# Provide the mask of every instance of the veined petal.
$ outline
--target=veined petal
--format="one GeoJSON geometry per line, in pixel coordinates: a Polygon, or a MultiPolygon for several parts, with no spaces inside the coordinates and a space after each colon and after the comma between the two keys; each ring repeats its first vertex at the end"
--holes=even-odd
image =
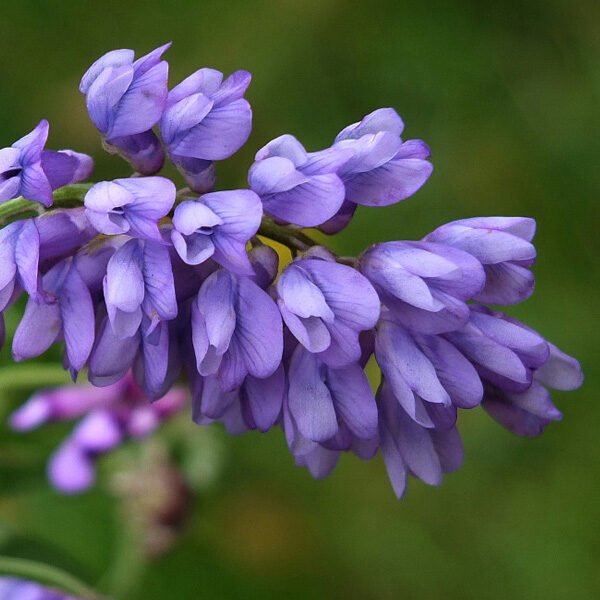
{"type": "Polygon", "coordinates": [[[302,318],[317,317],[323,318],[325,321],[330,322],[334,320],[334,313],[328,305],[325,297],[320,288],[311,281],[308,273],[297,264],[292,264],[284,270],[277,283],[277,291],[279,296],[287,308],[293,313],[302,318]]]}
{"type": "Polygon", "coordinates": [[[299,432],[308,439],[319,442],[324,441],[334,436],[338,429],[337,419],[331,394],[321,375],[321,363],[317,357],[298,346],[293,355],[289,369],[289,385],[288,398],[289,408],[297,425],[299,432]]]}
{"type": "Polygon", "coordinates": [[[283,333],[281,316],[272,298],[249,278],[241,277],[238,283],[238,300],[234,341],[239,347],[249,374],[255,377],[264,378],[273,374],[281,362],[283,350],[283,333]]]}
{"type": "Polygon", "coordinates": [[[170,151],[175,154],[209,160],[222,160],[231,156],[245,143],[249,136],[252,124],[252,111],[248,102],[244,99],[239,99],[232,102],[214,107],[200,123],[191,129],[178,141],[171,146],[170,151]]]}
{"type": "Polygon", "coordinates": [[[90,293],[76,267],[72,263],[59,296],[59,304],[67,355],[70,367],[76,371],[81,370],[89,358],[94,343],[95,329],[94,307],[90,293]]]}
{"type": "Polygon", "coordinates": [[[368,439],[376,435],[378,422],[376,403],[366,375],[362,368],[357,363],[341,369],[327,369],[327,382],[334,401],[336,411],[341,417],[353,434],[363,439],[368,439]]]}
{"type": "Polygon", "coordinates": [[[136,73],[127,89],[120,99],[115,109],[115,116],[108,131],[104,132],[110,138],[141,133],[150,129],[159,121],[164,110],[168,91],[167,85],[168,71],[168,62],[162,61],[142,74],[136,73]]]}
{"type": "Polygon", "coordinates": [[[311,176],[307,181],[283,192],[269,194],[262,197],[263,204],[265,212],[280,220],[305,227],[313,227],[319,225],[332,218],[341,207],[344,199],[345,190],[342,181],[335,173],[311,176]]]}
{"type": "Polygon", "coordinates": [[[12,353],[14,360],[18,362],[30,358],[36,357],[44,353],[54,343],[61,332],[61,323],[60,312],[58,304],[39,304],[30,298],[27,303],[23,316],[15,332],[12,347],[12,353]]]}

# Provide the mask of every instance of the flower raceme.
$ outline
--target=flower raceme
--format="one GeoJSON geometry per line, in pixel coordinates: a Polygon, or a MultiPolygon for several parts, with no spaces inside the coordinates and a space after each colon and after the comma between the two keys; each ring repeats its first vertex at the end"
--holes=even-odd
{"type": "Polygon", "coordinates": [[[24,431],[50,421],[79,418],[78,425],[50,461],[49,474],[54,485],[65,493],[84,490],[94,481],[95,459],[130,439],[150,434],[165,420],[183,410],[185,393],[179,382],[188,381],[193,420],[200,425],[221,421],[232,434],[280,427],[296,463],[318,478],[328,475],[344,452],[368,460],[381,452],[395,493],[402,497],[410,475],[435,486],[462,462],[462,447],[457,427],[461,411],[481,407],[495,420],[517,435],[534,436],[560,417],[548,389],[573,390],[583,382],[579,364],[526,325],[484,305],[518,303],[532,295],[535,221],[519,217],[478,217],[445,224],[420,240],[377,242],[356,258],[338,257],[303,230],[311,226],[331,235],[347,226],[359,206],[380,208],[408,199],[422,187],[432,173],[429,147],[421,140],[403,140],[404,122],[392,107],[376,110],[342,131],[328,148],[309,152],[293,135],[281,135],[259,149],[248,173],[249,189],[215,190],[218,161],[227,159],[249,139],[253,111],[244,97],[252,77],[242,70],[227,77],[215,69],[201,68],[168,91],[167,44],[136,60],[133,50],[110,51],[89,68],[79,86],[106,149],[119,154],[135,168],[133,176],[90,184],[72,185],[90,176],[92,159],[75,151],[44,151],[48,130],[46,121],[0,154],[0,312],[10,308],[24,293],[29,297],[11,344],[15,361],[39,356],[56,343],[64,346],[64,364],[74,378],[84,371],[90,383],[37,394],[12,415],[12,427],[24,431]],[[189,186],[180,188],[159,173],[167,156],[189,186]],[[377,363],[382,374],[375,393],[364,369],[369,361],[377,363]],[[292,260],[280,265],[281,244],[288,248],[292,260]]]}

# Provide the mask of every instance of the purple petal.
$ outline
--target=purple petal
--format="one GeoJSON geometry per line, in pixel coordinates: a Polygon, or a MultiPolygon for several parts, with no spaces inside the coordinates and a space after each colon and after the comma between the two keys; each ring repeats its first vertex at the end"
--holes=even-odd
{"type": "Polygon", "coordinates": [[[288,309],[300,318],[318,317],[322,318],[327,322],[332,322],[334,318],[334,313],[328,305],[325,297],[320,288],[311,281],[307,273],[302,267],[307,261],[299,263],[294,263],[284,270],[277,283],[277,291],[280,298],[288,309]]]}
{"type": "Polygon", "coordinates": [[[335,314],[336,318],[341,320],[351,327],[357,330],[365,330],[374,327],[379,317],[380,311],[380,300],[373,287],[365,277],[355,269],[346,265],[315,259],[297,262],[310,273],[315,283],[323,293],[329,306],[335,314]]]}
{"type": "Polygon", "coordinates": [[[108,262],[107,273],[104,282],[104,295],[111,324],[116,335],[120,337],[131,337],[138,329],[142,319],[141,306],[144,299],[145,290],[142,269],[142,251],[137,240],[130,240],[115,253],[108,262]]]}
{"type": "Polygon", "coordinates": [[[172,149],[190,129],[200,123],[208,114],[215,104],[212,99],[202,93],[195,93],[183,98],[174,104],[170,104],[163,114],[160,125],[161,133],[166,144],[172,149]]]}
{"type": "Polygon", "coordinates": [[[48,467],[48,477],[53,486],[65,494],[72,494],[81,493],[93,485],[96,476],[94,466],[91,459],[87,455],[79,446],[67,440],[51,458],[48,467]]]}
{"type": "Polygon", "coordinates": [[[480,404],[483,396],[483,386],[475,368],[455,347],[446,340],[437,336],[420,336],[418,339],[420,348],[435,368],[437,377],[444,388],[450,396],[454,404],[461,408],[471,408],[480,404]]]}
{"type": "Polygon", "coordinates": [[[318,227],[320,230],[329,235],[332,235],[344,229],[350,222],[358,206],[358,205],[345,200],[340,209],[336,215],[318,227]]]}
{"type": "Polygon", "coordinates": [[[175,295],[174,281],[169,252],[166,246],[149,241],[144,244],[143,263],[142,271],[145,288],[144,306],[148,308],[147,315],[152,318],[150,311],[157,314],[163,320],[173,320],[177,315],[178,310],[175,295]]]}
{"type": "Polygon", "coordinates": [[[273,374],[281,362],[283,350],[283,334],[281,317],[276,305],[269,295],[248,278],[241,277],[238,284],[238,299],[235,341],[239,347],[249,374],[255,377],[264,378],[273,374]]]}
{"type": "Polygon", "coordinates": [[[86,94],[92,84],[102,71],[111,67],[116,68],[132,64],[134,59],[134,51],[129,49],[111,50],[93,63],[83,76],[81,80],[79,88],[80,92],[86,94]]]}
{"type": "Polygon", "coordinates": [[[172,181],[163,177],[154,176],[152,177],[143,177],[123,179],[118,179],[114,182],[126,190],[134,197],[134,201],[128,205],[128,209],[135,212],[135,214],[149,219],[153,219],[157,221],[169,213],[175,201],[176,193],[176,188],[172,181]]]}
{"type": "Polygon", "coordinates": [[[229,347],[236,324],[236,316],[234,308],[234,296],[235,288],[232,276],[223,270],[219,270],[207,278],[202,285],[192,309],[192,329],[193,343],[196,356],[198,372],[202,375],[208,375],[216,373],[220,364],[222,357],[229,347]]]}
{"type": "Polygon", "coordinates": [[[345,190],[341,179],[335,174],[311,176],[308,181],[284,192],[266,195],[262,198],[264,210],[277,219],[305,227],[311,227],[319,225],[332,218],[339,210],[344,199],[345,190]]]}
{"type": "MultiPolygon", "coordinates": [[[[448,394],[439,381],[435,368],[415,343],[414,339],[402,328],[388,321],[382,321],[379,326],[376,337],[376,358],[393,391],[396,392],[396,383],[400,378],[409,385],[411,389],[428,402],[437,403],[447,406],[451,404],[451,400],[448,394]]],[[[401,392],[397,396],[401,397],[401,392]]]]}
{"type": "Polygon", "coordinates": [[[130,163],[137,173],[144,175],[153,175],[162,169],[165,159],[165,154],[160,141],[152,129],[141,133],[120,137],[114,137],[109,140],[105,140],[105,144],[113,149],[122,157],[130,163]]]}
{"type": "Polygon", "coordinates": [[[64,186],[84,180],[90,175],[93,168],[93,160],[88,155],[67,151],[49,151],[47,150],[42,153],[42,167],[53,190],[64,186]]]}
{"type": "Polygon", "coordinates": [[[212,97],[215,105],[232,102],[233,101],[242,98],[251,82],[252,76],[248,71],[242,70],[238,70],[233,73],[223,81],[217,92],[212,97]]]}
{"type": "Polygon", "coordinates": [[[398,417],[399,434],[396,438],[396,442],[404,460],[412,473],[424,482],[430,485],[440,485],[442,480],[442,468],[433,443],[429,431],[415,422],[400,409],[397,413],[398,417]]]}
{"type": "Polygon", "coordinates": [[[29,133],[15,142],[12,147],[21,150],[20,161],[21,165],[25,166],[40,162],[43,149],[46,143],[48,137],[49,127],[48,121],[44,119],[40,121],[36,127],[29,133]]]}
{"type": "Polygon", "coordinates": [[[335,409],[353,434],[363,439],[369,439],[376,435],[378,422],[376,402],[366,375],[357,363],[341,369],[328,369],[327,380],[335,405],[335,409]]]}
{"type": "Polygon", "coordinates": [[[289,368],[289,384],[288,399],[290,411],[301,434],[312,441],[324,441],[334,436],[338,428],[337,419],[331,395],[321,376],[321,364],[319,359],[299,346],[294,353],[289,368]]]}
{"type": "Polygon", "coordinates": [[[218,70],[207,68],[202,68],[192,74],[177,85],[169,92],[168,99],[168,105],[171,106],[187,96],[200,92],[206,96],[210,97],[218,91],[223,79],[223,74],[218,70]]]}
{"type": "Polygon", "coordinates": [[[81,370],[87,361],[91,352],[94,341],[95,331],[94,305],[89,290],[75,267],[71,266],[59,296],[59,303],[67,355],[70,367],[76,371],[81,370]]]}
{"type": "Polygon", "coordinates": [[[122,379],[132,365],[140,344],[139,334],[126,338],[120,338],[115,335],[109,322],[106,318],[99,329],[89,362],[88,373],[89,381],[94,385],[100,387],[112,384],[122,379]]]}
{"type": "Polygon", "coordinates": [[[14,251],[14,260],[18,271],[20,283],[28,295],[36,299],[38,298],[39,276],[38,272],[39,268],[40,238],[39,232],[35,222],[31,220],[22,221],[22,226],[16,240],[14,251]]]}
{"type": "Polygon", "coordinates": [[[95,453],[104,453],[112,449],[120,443],[123,436],[114,415],[108,410],[99,409],[88,414],[77,426],[72,435],[71,439],[83,450],[95,453]]]}
{"type": "Polygon", "coordinates": [[[216,182],[216,170],[214,164],[210,161],[200,159],[171,155],[171,160],[182,174],[191,190],[201,194],[209,192],[213,190],[216,182]]]}
{"type": "Polygon", "coordinates": [[[331,343],[331,336],[327,327],[320,317],[299,318],[291,311],[286,306],[281,299],[278,302],[279,308],[286,325],[298,341],[311,352],[316,353],[325,351],[331,343]]]}
{"type": "Polygon", "coordinates": [[[163,322],[158,324],[151,340],[146,336],[142,336],[142,353],[143,377],[144,391],[152,399],[160,398],[164,393],[164,386],[165,380],[168,374],[169,360],[169,328],[167,323],[163,322]]]}
{"type": "MultiPolygon", "coordinates": [[[[120,101],[133,81],[135,71],[131,65],[126,64],[121,66],[109,67],[101,71],[88,88],[86,94],[86,105],[90,118],[99,131],[104,134],[110,134],[114,117],[114,111],[120,101]]],[[[132,130],[120,135],[137,133],[132,130]]],[[[119,137],[118,133],[113,136],[119,137]]]]}
{"type": "Polygon", "coordinates": [[[447,244],[461,249],[473,255],[483,264],[495,264],[513,260],[531,260],[535,258],[536,254],[534,246],[526,240],[511,233],[490,227],[480,228],[472,228],[466,225],[464,221],[447,224],[439,228],[427,236],[426,240],[434,242],[447,244]]]}
{"type": "Polygon", "coordinates": [[[263,432],[267,431],[272,427],[279,417],[282,408],[283,398],[286,386],[285,372],[281,364],[276,371],[270,376],[264,379],[260,379],[250,376],[248,376],[244,384],[244,388],[247,401],[253,419],[258,429],[263,432]]]}
{"type": "Polygon", "coordinates": [[[13,339],[12,352],[14,360],[18,362],[22,360],[39,356],[47,350],[56,340],[61,330],[60,310],[58,304],[40,304],[29,298],[22,318],[17,328],[13,339]]]}
{"type": "Polygon", "coordinates": [[[375,169],[357,174],[344,179],[346,190],[346,199],[355,203],[368,206],[387,206],[406,199],[419,190],[427,180],[433,171],[433,167],[430,162],[417,158],[407,158],[405,159],[394,159],[375,169]]]}
{"type": "Polygon", "coordinates": [[[245,143],[249,136],[252,124],[252,111],[248,102],[244,99],[239,99],[230,103],[216,106],[211,111],[199,124],[194,127],[178,142],[172,145],[170,149],[173,154],[198,158],[208,160],[222,160],[231,156],[245,143]]]}
{"type": "Polygon", "coordinates": [[[492,373],[526,387],[530,385],[530,374],[517,354],[512,350],[484,335],[470,324],[459,331],[448,333],[447,338],[468,358],[473,362],[485,368],[487,377],[492,373]]]}
{"type": "Polygon", "coordinates": [[[116,107],[116,116],[109,130],[105,132],[108,138],[120,137],[144,132],[152,128],[159,120],[164,110],[168,91],[167,85],[168,71],[168,63],[162,61],[141,75],[137,73],[116,107]]]}
{"type": "Polygon", "coordinates": [[[45,173],[40,163],[35,163],[24,167],[21,173],[21,185],[20,192],[23,197],[29,200],[38,202],[47,207],[51,206],[53,201],[52,189],[45,173]]]}
{"type": "Polygon", "coordinates": [[[293,162],[287,158],[276,156],[272,156],[256,162],[252,166],[249,171],[248,179],[251,189],[262,197],[271,194],[276,194],[288,191],[299,185],[307,182],[309,178],[301,172],[297,170],[293,162]]]}
{"type": "Polygon", "coordinates": [[[380,108],[365,116],[359,123],[352,124],[341,131],[336,138],[336,142],[346,139],[357,139],[364,135],[377,133],[381,131],[387,131],[392,133],[399,137],[402,133],[404,128],[404,124],[401,118],[393,108],[380,108]]]}
{"type": "Polygon", "coordinates": [[[271,285],[277,276],[279,267],[279,257],[277,253],[272,247],[265,245],[260,245],[253,247],[249,254],[249,258],[254,274],[251,278],[260,288],[265,289],[271,285]]]}
{"type": "Polygon", "coordinates": [[[255,157],[256,162],[275,156],[285,158],[291,161],[296,167],[300,166],[306,162],[308,155],[300,142],[293,135],[285,134],[271,141],[258,151],[255,157]]]}
{"type": "Polygon", "coordinates": [[[576,389],[582,385],[583,381],[583,373],[580,365],[578,361],[572,357],[564,353],[553,344],[548,343],[550,351],[549,358],[535,373],[535,378],[545,385],[554,389],[568,391],[576,389]]]}
{"type": "Polygon", "coordinates": [[[535,277],[529,268],[509,262],[498,264],[485,266],[486,281],[484,289],[473,297],[476,301],[493,304],[513,304],[522,302],[533,294],[535,277]]]}

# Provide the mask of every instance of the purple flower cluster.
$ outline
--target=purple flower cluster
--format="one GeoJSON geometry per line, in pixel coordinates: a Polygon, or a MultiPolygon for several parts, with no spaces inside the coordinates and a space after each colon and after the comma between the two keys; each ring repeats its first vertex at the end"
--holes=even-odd
{"type": "Polygon", "coordinates": [[[91,385],[73,385],[51,390],[44,390],[37,393],[11,415],[11,425],[14,430],[23,432],[32,430],[46,423],[79,419],[75,428],[49,460],[48,475],[53,486],[65,493],[80,492],[90,487],[95,480],[95,463],[98,457],[113,450],[127,440],[148,437],[161,424],[184,407],[187,397],[186,391],[178,387],[172,389],[158,401],[151,403],[129,374],[119,381],[105,387],[95,387],[91,385]]]}
{"type": "MultiPolygon", "coordinates": [[[[383,208],[413,195],[431,175],[430,150],[422,140],[402,140],[403,122],[393,108],[378,109],[342,131],[328,148],[309,153],[291,134],[278,137],[259,150],[248,174],[249,189],[216,191],[216,162],[229,157],[248,140],[253,112],[244,96],[252,77],[244,70],[227,77],[212,69],[201,69],[168,91],[168,64],[161,58],[168,44],[135,61],[132,50],[111,51],[91,66],[80,82],[91,118],[103,137],[105,146],[130,161],[137,175],[87,186],[82,207],[54,209],[35,218],[13,222],[0,230],[0,311],[15,303],[23,290],[30,297],[12,342],[15,361],[38,356],[57,342],[64,343],[64,365],[75,378],[84,369],[93,387],[67,389],[34,397],[13,416],[13,427],[25,430],[45,421],[86,415],[51,461],[50,478],[64,491],[83,489],[93,480],[93,460],[128,437],[147,433],[181,406],[181,392],[172,386],[185,375],[192,393],[194,419],[199,425],[219,421],[232,433],[281,427],[296,462],[317,477],[328,475],[344,451],[368,460],[381,451],[396,495],[404,494],[408,474],[434,485],[462,462],[462,446],[456,427],[458,410],[481,406],[499,423],[519,435],[536,435],[559,416],[547,389],[576,389],[583,381],[579,364],[522,323],[483,305],[512,304],[528,298],[533,290],[534,220],[520,217],[481,217],[446,224],[419,241],[396,241],[374,244],[355,259],[338,257],[301,230],[311,226],[329,234],[342,230],[360,205],[383,208]],[[190,186],[178,191],[173,181],[157,175],[167,155],[190,186]],[[381,381],[375,394],[364,368],[373,357],[381,369],[381,381]],[[288,246],[292,261],[281,265],[273,242],[288,246]],[[145,396],[161,402],[145,405],[126,375],[129,371],[145,396]]],[[[30,160],[22,141],[0,152],[0,192],[40,201],[28,188],[30,160]]],[[[68,179],[58,160],[43,162],[38,167],[48,180],[69,183],[89,174],[82,155],[65,153],[79,164],[68,179]]]]}

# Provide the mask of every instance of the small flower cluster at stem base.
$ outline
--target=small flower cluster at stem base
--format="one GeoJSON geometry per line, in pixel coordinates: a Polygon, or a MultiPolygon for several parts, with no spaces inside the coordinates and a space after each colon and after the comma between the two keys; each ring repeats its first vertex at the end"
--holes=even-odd
{"type": "Polygon", "coordinates": [[[12,415],[11,426],[23,432],[50,421],[80,419],[74,430],[49,461],[49,477],[64,492],[82,491],[94,481],[96,460],[128,439],[150,435],[163,422],[184,409],[186,395],[191,395],[193,421],[202,425],[220,421],[231,434],[281,428],[295,462],[319,479],[329,474],[344,452],[368,460],[381,453],[396,495],[403,496],[410,474],[433,486],[462,463],[463,453],[457,424],[460,411],[482,407],[493,419],[517,435],[534,436],[561,416],[550,397],[549,389],[572,390],[582,384],[580,364],[530,328],[498,310],[532,295],[535,221],[524,217],[482,217],[458,220],[442,226],[421,239],[375,243],[356,258],[339,257],[303,230],[310,227],[329,235],[347,227],[359,206],[378,208],[401,202],[416,193],[433,173],[428,144],[403,137],[404,122],[393,108],[377,109],[341,131],[327,148],[309,152],[293,135],[282,135],[260,148],[248,172],[248,189],[216,190],[218,162],[231,156],[249,139],[253,112],[245,95],[252,78],[246,70],[228,75],[203,67],[169,90],[166,45],[136,59],[133,50],[113,50],[97,60],[82,77],[80,88],[105,149],[126,159],[136,172],[130,177],[74,186],[91,175],[92,159],[69,150],[44,151],[49,126],[44,121],[29,135],[0,151],[0,294],[0,311],[5,311],[26,293],[26,307],[11,342],[15,361],[38,357],[57,343],[64,348],[63,364],[75,380],[83,371],[90,383],[38,393],[12,415]],[[158,174],[168,158],[185,179],[185,188],[158,174]],[[37,217],[10,220],[24,207],[21,197],[41,204],[37,217]],[[381,377],[374,389],[364,370],[371,358],[380,367],[381,377]],[[288,246],[292,261],[280,265],[279,245],[288,246]]]}

